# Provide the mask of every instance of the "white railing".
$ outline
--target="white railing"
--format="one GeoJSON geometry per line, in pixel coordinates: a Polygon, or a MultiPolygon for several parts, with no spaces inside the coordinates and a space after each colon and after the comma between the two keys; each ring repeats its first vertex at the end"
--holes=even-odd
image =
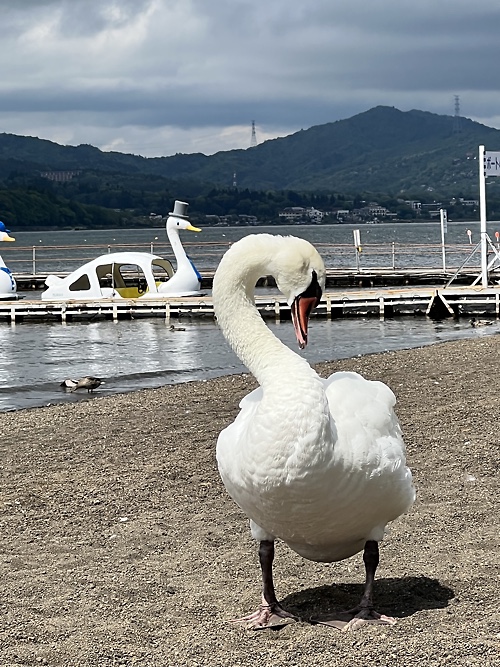
{"type": "MultiPolygon", "coordinates": [[[[466,268],[475,269],[481,265],[479,253],[471,257],[471,246],[467,244],[445,245],[446,267],[443,266],[443,246],[439,244],[404,244],[392,242],[379,244],[363,244],[361,251],[349,244],[315,243],[316,247],[324,259],[327,269],[359,270],[382,269],[400,270],[423,269],[445,272],[451,272],[466,263],[466,268]]],[[[171,248],[167,243],[152,243],[128,245],[124,244],[109,245],[61,246],[2,246],[0,250],[5,263],[15,275],[29,275],[66,274],[102,254],[114,252],[133,251],[150,252],[169,259],[175,264],[171,248]]],[[[192,244],[184,243],[186,251],[201,273],[214,271],[224,253],[231,244],[227,242],[215,242],[203,243],[197,242],[192,244]]]]}

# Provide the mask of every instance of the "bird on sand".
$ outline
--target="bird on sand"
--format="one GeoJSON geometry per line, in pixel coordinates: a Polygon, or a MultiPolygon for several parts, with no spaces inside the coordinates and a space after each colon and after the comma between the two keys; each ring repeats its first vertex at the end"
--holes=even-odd
{"type": "Polygon", "coordinates": [[[76,380],[70,379],[66,379],[62,382],[60,386],[65,388],[71,391],[75,391],[81,389],[87,389],[88,393],[92,392],[100,386],[100,385],[105,383],[105,381],[96,377],[92,376],[86,376],[76,380]]]}
{"type": "Polygon", "coordinates": [[[407,511],[416,497],[411,472],[406,465],[405,448],[399,423],[394,411],[395,397],[389,387],[378,381],[370,381],[353,372],[334,373],[327,379],[321,379],[305,359],[287,347],[267,327],[254,304],[254,286],[261,275],[272,275],[288,303],[299,348],[304,349],[308,340],[308,323],[311,312],[320,302],[325,283],[325,267],[319,254],[309,242],[299,238],[259,234],[248,236],[235,243],[222,258],[213,281],[213,302],[218,323],[228,343],[261,385],[243,399],[236,420],[220,433],[217,443],[217,459],[220,475],[229,494],[250,519],[251,534],[259,543],[259,556],[262,579],[262,603],[255,612],[233,621],[253,630],[282,625],[298,617],[283,607],[276,596],[273,577],[274,542],[278,538],[306,559],[321,562],[340,561],[362,551],[366,575],[362,599],[354,609],[310,621],[351,631],[365,622],[391,624],[396,620],[375,611],[373,603],[373,584],[379,560],[379,542],[383,539],[386,525],[407,511]]]}
{"type": "Polygon", "coordinates": [[[479,319],[479,320],[474,317],[472,317],[470,321],[471,326],[474,328],[485,326],[492,325],[492,322],[489,320],[483,320],[479,319]]]}

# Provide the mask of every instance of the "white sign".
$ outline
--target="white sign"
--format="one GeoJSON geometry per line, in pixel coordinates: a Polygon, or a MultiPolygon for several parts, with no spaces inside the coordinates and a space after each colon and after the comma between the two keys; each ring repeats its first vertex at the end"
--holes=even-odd
{"type": "Polygon", "coordinates": [[[484,173],[486,177],[493,176],[500,176],[500,152],[496,152],[484,151],[484,173]]]}
{"type": "Polygon", "coordinates": [[[442,226],[443,233],[447,233],[447,220],[448,222],[447,215],[447,211],[444,209],[440,209],[441,224],[442,226]]]}

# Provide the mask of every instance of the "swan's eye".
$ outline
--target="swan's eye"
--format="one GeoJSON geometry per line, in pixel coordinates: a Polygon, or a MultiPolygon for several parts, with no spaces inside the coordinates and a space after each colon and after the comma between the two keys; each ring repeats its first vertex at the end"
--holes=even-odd
{"type": "Polygon", "coordinates": [[[180,226],[180,224],[181,223],[177,222],[177,226],[180,226]]]}

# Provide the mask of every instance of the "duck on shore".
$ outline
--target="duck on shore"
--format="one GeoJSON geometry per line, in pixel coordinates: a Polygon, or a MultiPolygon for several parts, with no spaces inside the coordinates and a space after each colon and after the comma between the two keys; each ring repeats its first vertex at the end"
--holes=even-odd
{"type": "Polygon", "coordinates": [[[483,320],[479,319],[479,320],[474,317],[472,317],[470,321],[471,326],[475,328],[485,326],[492,325],[492,321],[488,320],[483,320]]]}
{"type": "Polygon", "coordinates": [[[86,389],[88,393],[91,393],[101,385],[105,383],[105,381],[99,378],[92,376],[85,376],[78,380],[74,380],[69,378],[63,381],[60,386],[72,392],[81,389],[86,389]]]}

